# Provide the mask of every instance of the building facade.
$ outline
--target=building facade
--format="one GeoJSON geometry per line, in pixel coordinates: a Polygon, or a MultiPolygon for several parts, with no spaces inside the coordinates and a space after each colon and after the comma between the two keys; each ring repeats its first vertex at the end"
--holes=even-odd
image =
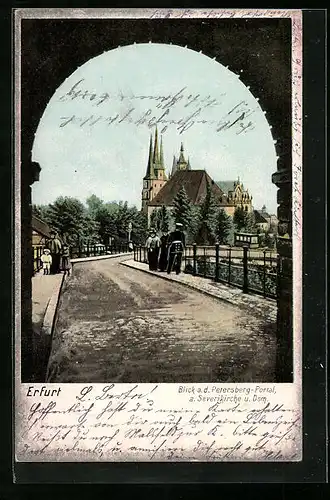
{"type": "Polygon", "coordinates": [[[159,145],[157,128],[156,127],[154,142],[153,141],[152,135],[150,136],[149,153],[146,174],[143,179],[142,200],[142,211],[147,214],[148,211],[148,205],[157,195],[167,181],[165,170],[163,151],[163,146],[162,137],[159,145]]]}
{"type": "Polygon", "coordinates": [[[150,140],[148,161],[146,174],[143,179],[142,200],[142,211],[148,215],[148,222],[154,210],[159,209],[164,205],[170,210],[173,208],[173,201],[180,190],[183,186],[192,205],[200,205],[205,197],[208,182],[210,186],[216,202],[220,208],[223,208],[228,215],[233,216],[236,208],[239,207],[248,212],[253,211],[252,201],[252,197],[239,179],[236,181],[221,181],[215,182],[204,169],[200,169],[196,170],[192,169],[189,159],[185,159],[185,153],[183,143],[181,145],[178,159],[174,155],[171,171],[167,179],[165,169],[162,138],[159,146],[158,133],[156,128],[154,142],[151,134],[150,140]]]}
{"type": "Polygon", "coordinates": [[[240,206],[246,211],[250,213],[253,209],[252,202],[252,197],[249,193],[247,189],[245,189],[243,184],[238,176],[238,179],[235,181],[217,181],[217,185],[221,188],[224,194],[226,201],[224,208],[227,214],[233,216],[236,208],[240,206]]]}

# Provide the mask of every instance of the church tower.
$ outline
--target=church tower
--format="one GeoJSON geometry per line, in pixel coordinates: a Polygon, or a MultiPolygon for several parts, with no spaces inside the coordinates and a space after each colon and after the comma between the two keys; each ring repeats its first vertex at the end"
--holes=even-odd
{"type": "Polygon", "coordinates": [[[187,162],[184,155],[184,150],[183,143],[181,143],[180,154],[179,152],[179,157],[177,160],[175,156],[173,158],[173,163],[171,173],[171,178],[177,171],[186,170],[191,170],[191,167],[189,158],[187,162]]]}
{"type": "Polygon", "coordinates": [[[143,179],[142,200],[142,211],[147,214],[147,204],[155,197],[166,182],[167,178],[165,171],[162,136],[159,147],[158,135],[158,131],[156,127],[154,142],[152,140],[152,135],[150,136],[149,153],[146,175],[143,179]]]}

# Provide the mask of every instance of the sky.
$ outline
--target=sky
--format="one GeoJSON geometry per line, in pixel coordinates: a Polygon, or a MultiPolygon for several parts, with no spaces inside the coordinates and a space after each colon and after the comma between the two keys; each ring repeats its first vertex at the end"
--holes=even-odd
{"type": "Polygon", "coordinates": [[[32,197],[35,204],[49,204],[59,196],[73,196],[84,202],[92,193],[105,201],[122,200],[141,208],[142,179],[146,172],[149,148],[150,133],[154,134],[156,125],[163,140],[165,164],[168,173],[171,169],[174,155],[178,156],[181,142],[193,169],[205,169],[215,181],[240,179],[253,197],[254,208],[259,209],[265,204],[269,212],[276,212],[276,188],[271,181],[271,175],[278,169],[275,146],[267,119],[257,100],[243,82],[244,76],[235,74],[219,62],[193,50],[173,45],[148,43],[129,45],[106,52],[88,61],[68,77],[57,90],[47,105],[36,132],[32,155],[41,167],[40,181],[32,185],[32,197]]]}

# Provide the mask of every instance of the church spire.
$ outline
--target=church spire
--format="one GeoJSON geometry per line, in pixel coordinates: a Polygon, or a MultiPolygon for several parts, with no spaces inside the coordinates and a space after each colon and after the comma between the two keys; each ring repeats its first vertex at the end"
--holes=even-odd
{"type": "Polygon", "coordinates": [[[150,135],[149,154],[147,168],[147,170],[145,178],[153,178],[154,176],[153,159],[152,155],[153,156],[152,138],[152,134],[150,134],[150,135]]]}
{"type": "Polygon", "coordinates": [[[172,166],[171,175],[172,176],[174,175],[177,169],[177,161],[175,155],[173,155],[173,162],[172,166]]]}
{"type": "Polygon", "coordinates": [[[178,159],[179,163],[186,163],[184,156],[184,150],[183,143],[181,143],[180,153],[179,160],[178,159]]]}
{"type": "Polygon", "coordinates": [[[163,170],[165,168],[164,163],[163,146],[163,140],[161,135],[160,151],[160,165],[163,170]]]}
{"type": "Polygon", "coordinates": [[[155,137],[154,147],[153,158],[153,163],[155,164],[159,163],[159,154],[158,137],[158,131],[156,126],[155,137]]]}

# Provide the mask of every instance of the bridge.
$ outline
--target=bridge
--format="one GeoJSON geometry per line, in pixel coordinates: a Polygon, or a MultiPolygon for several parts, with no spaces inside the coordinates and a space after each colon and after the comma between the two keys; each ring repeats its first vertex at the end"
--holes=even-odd
{"type": "MultiPolygon", "coordinates": [[[[132,253],[98,258],[75,259],[72,275],[63,281],[52,334],[51,349],[45,379],[53,383],[162,382],[166,383],[203,382],[273,382],[275,375],[276,301],[253,294],[244,294],[241,289],[216,282],[211,279],[183,273],[178,276],[149,271],[143,262],[134,261],[132,253]]],[[[41,287],[53,276],[35,276],[34,280],[38,279],[41,287]]]]}

